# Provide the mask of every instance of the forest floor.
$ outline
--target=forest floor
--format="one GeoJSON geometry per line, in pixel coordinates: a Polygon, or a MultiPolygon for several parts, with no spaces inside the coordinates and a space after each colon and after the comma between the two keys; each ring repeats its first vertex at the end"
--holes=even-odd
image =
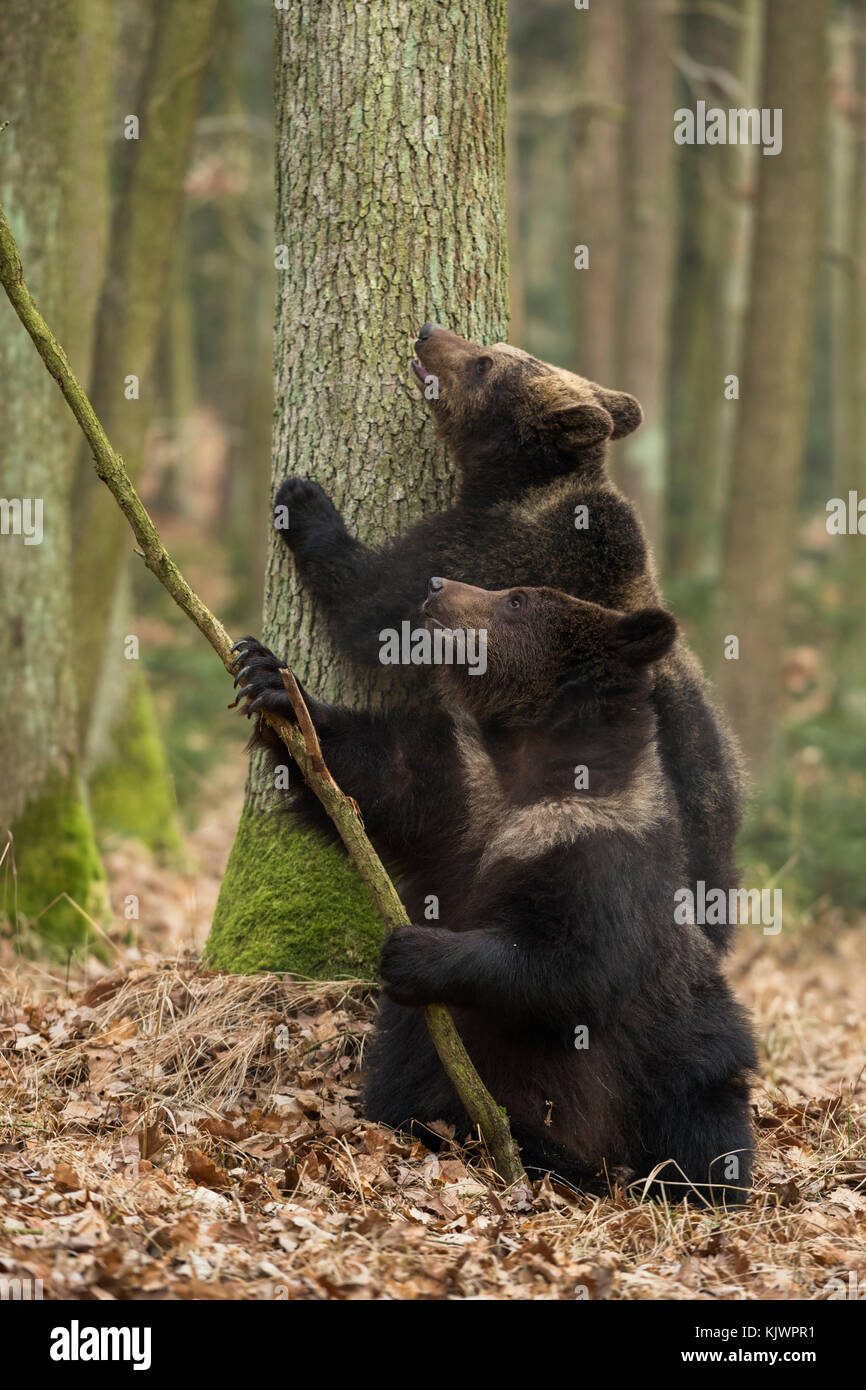
{"type": "Polygon", "coordinates": [[[478,1154],[447,1147],[437,1153],[365,1121],[359,1107],[359,1072],[376,1005],[364,982],[325,984],[207,974],[197,963],[239,809],[237,768],[229,767],[208,799],[212,808],[190,838],[191,872],[161,868],[128,845],[107,858],[117,908],[131,891],[141,899],[142,919],[135,948],[115,942],[110,964],[94,960],[68,977],[14,954],[10,940],[0,941],[0,1279],[40,1279],[44,1297],[70,1299],[606,1299],[737,1300],[866,1297],[866,976],[862,933],[826,915],[807,940],[748,935],[730,966],[735,987],[754,1012],[763,1058],[753,1097],[759,1152],[754,1196],[746,1208],[730,1215],[660,1205],[620,1190],[603,1199],[576,1196],[548,1182],[506,1193],[478,1154]]]}

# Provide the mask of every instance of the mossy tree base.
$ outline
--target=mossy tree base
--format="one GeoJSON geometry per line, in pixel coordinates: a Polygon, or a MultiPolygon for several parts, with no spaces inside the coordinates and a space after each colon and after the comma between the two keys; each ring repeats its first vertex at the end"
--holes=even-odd
{"type": "MultiPolygon", "coordinates": [[[[102,925],[110,916],[104,872],[77,774],[75,770],[57,782],[49,781],[44,791],[12,826],[17,874],[17,909],[19,926],[31,924],[48,945],[64,950],[88,942],[95,946],[93,929],[73,903],[102,925]]],[[[11,874],[6,880],[5,916],[12,921],[15,910],[11,874]]]]}
{"type": "Polygon", "coordinates": [[[209,966],[242,974],[258,971],[291,972],[313,978],[375,978],[384,927],[368,890],[339,844],[326,842],[318,832],[298,829],[285,811],[258,811],[247,808],[242,815],[221,889],[205,954],[209,966]]]}
{"type": "Polygon", "coordinates": [[[97,834],[101,841],[113,835],[137,838],[157,854],[177,856],[181,853],[182,841],[175,799],[152,699],[143,673],[136,670],[130,681],[124,706],[114,724],[109,737],[111,756],[92,772],[89,781],[91,811],[97,834]]]}

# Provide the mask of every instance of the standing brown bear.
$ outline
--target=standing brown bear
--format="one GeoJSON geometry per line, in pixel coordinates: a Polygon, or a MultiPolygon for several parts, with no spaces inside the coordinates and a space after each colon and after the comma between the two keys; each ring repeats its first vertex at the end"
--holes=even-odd
{"type": "MultiPolygon", "coordinates": [[[[276,496],[278,525],[289,511],[282,535],[293,553],[303,579],[319,599],[339,647],[356,660],[374,666],[380,657],[382,631],[420,622],[419,600],[432,573],[491,589],[520,585],[556,587],[575,597],[627,612],[660,603],[660,590],[643,531],[633,507],[613,484],[606,469],[607,442],[627,435],[641,424],[642,409],[633,396],[597,385],[506,344],[479,346],[432,323],[420,328],[412,370],[429,403],[433,420],[460,477],[459,497],[450,509],[427,517],[381,549],[371,549],[352,536],[322,488],[307,478],[288,478],[276,496]]],[[[726,892],[738,884],[733,850],[741,812],[742,772],[736,744],[711,701],[699,665],[681,638],[657,668],[653,700],[658,715],[661,761],[679,807],[687,847],[686,887],[700,882],[726,892]]],[[[706,926],[705,931],[719,947],[728,945],[730,925],[706,926]]]]}

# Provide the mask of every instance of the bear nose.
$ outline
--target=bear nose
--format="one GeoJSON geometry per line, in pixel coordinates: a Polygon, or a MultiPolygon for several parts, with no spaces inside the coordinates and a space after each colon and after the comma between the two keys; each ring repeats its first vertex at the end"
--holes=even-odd
{"type": "Polygon", "coordinates": [[[431,595],[438,593],[444,588],[446,582],[444,578],[436,576],[429,578],[428,585],[428,594],[431,595]]]}
{"type": "Polygon", "coordinates": [[[418,332],[418,341],[424,341],[428,339],[439,329],[439,325],[434,322],[427,322],[422,324],[418,332]]]}

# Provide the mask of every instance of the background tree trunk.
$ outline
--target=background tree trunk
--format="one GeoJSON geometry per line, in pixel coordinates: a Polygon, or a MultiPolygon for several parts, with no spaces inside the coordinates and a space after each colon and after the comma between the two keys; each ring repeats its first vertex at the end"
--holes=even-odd
{"type": "Polygon", "coordinates": [[[573,358],[573,317],[569,293],[574,275],[572,226],[574,207],[571,173],[573,164],[574,116],[577,104],[574,63],[584,18],[559,0],[511,0],[509,6],[507,119],[507,227],[509,251],[510,342],[547,360],[567,365],[573,358]]]}
{"type": "MultiPolygon", "coordinates": [[[[23,535],[0,534],[3,659],[0,674],[0,831],[13,830],[18,877],[18,908],[25,917],[35,918],[58,894],[67,893],[83,910],[102,915],[106,906],[103,875],[82,790],[75,742],[75,690],[69,667],[73,636],[69,594],[71,484],[76,435],[70,432],[64,406],[4,299],[0,312],[0,413],[3,423],[2,487],[4,499],[42,499],[44,536],[41,544],[25,545],[23,535]]],[[[89,343],[104,241],[107,175],[103,121],[106,114],[112,25],[105,6],[85,0],[63,0],[50,6],[30,0],[9,0],[0,14],[0,118],[11,122],[0,138],[0,200],[6,208],[29,275],[44,308],[67,338],[85,352],[89,343]]],[[[83,938],[85,919],[62,900],[40,920],[40,930],[60,944],[83,938]]],[[[10,918],[15,907],[10,893],[3,907],[10,918]]]]}
{"type": "MultiPolygon", "coordinates": [[[[181,6],[158,0],[150,49],[140,89],[125,115],[136,115],[140,123],[139,139],[121,140],[119,158],[124,161],[99,308],[89,391],[93,404],[133,477],[138,475],[149,413],[156,395],[153,363],[161,329],[178,212],[212,36],[216,0],[192,0],[181,6]],[[125,398],[125,377],[138,376],[140,396],[137,400],[125,398]]],[[[113,600],[113,581],[129,548],[122,520],[93,473],[92,462],[84,450],[79,458],[76,481],[77,533],[87,540],[75,551],[76,607],[88,619],[81,632],[77,670],[80,727],[85,739],[113,600]]]]}
{"type": "MultiPolygon", "coordinates": [[[[155,359],[163,322],[176,230],[193,133],[212,44],[216,0],[189,0],[182,5],[156,0],[149,49],[139,83],[118,94],[124,106],[120,121],[133,114],[140,120],[139,139],[117,142],[122,170],[100,300],[90,375],[90,395],[95,408],[133,477],[138,476],[150,416],[157,394],[155,359]],[[139,377],[139,399],[125,398],[125,377],[139,377]]],[[[124,655],[121,643],[128,626],[117,621],[116,590],[127,591],[122,569],[130,563],[131,549],[122,518],[94,474],[87,449],[79,454],[75,486],[73,574],[77,632],[75,670],[78,695],[79,746],[101,808],[118,812],[118,829],[137,834],[154,848],[179,842],[167,770],[146,679],[124,655]],[[132,757],[127,733],[134,727],[138,743],[132,757]],[[108,708],[97,708],[97,692],[108,708]]],[[[134,80],[135,64],[126,69],[134,80]]]]}
{"type": "Polygon", "coordinates": [[[852,357],[853,361],[851,435],[850,449],[847,455],[846,474],[849,487],[858,489],[861,499],[866,493],[866,0],[858,0],[853,28],[854,44],[854,68],[852,124],[853,128],[853,147],[852,188],[850,200],[851,216],[849,235],[854,264],[854,282],[852,290],[852,357]]]}
{"type": "Polygon", "coordinates": [[[675,220],[673,189],[673,91],[675,30],[670,0],[628,0],[626,30],[628,112],[623,129],[623,186],[624,239],[616,309],[618,340],[616,377],[605,383],[637,395],[644,409],[644,425],[613,450],[614,472],[624,491],[636,503],[652,546],[660,545],[663,516],[663,492],[667,451],[665,398],[669,337],[669,318],[675,220]]]}
{"type": "MultiPolygon", "coordinates": [[[[738,370],[728,315],[732,278],[741,241],[737,236],[738,206],[753,151],[747,146],[692,146],[676,147],[679,204],[677,274],[673,311],[670,383],[670,441],[665,533],[666,572],[672,577],[705,578],[713,572],[718,559],[718,522],[726,474],[724,414],[738,408],[724,397],[724,377],[738,370]]],[[[682,73],[676,105],[692,106],[700,99],[724,109],[757,104],[745,81],[747,0],[733,0],[715,10],[691,7],[682,15],[680,32],[682,73]]]]}
{"type": "Polygon", "coordinates": [[[832,215],[833,277],[833,365],[835,489],[841,497],[864,484],[866,377],[866,265],[863,260],[866,253],[866,0],[862,0],[839,21],[838,69],[832,125],[833,181],[832,215]]]}
{"type": "MultiPolygon", "coordinates": [[[[288,247],[288,268],[279,273],[275,359],[274,484],[288,474],[309,473],[322,483],[362,540],[376,541],[402,529],[421,514],[449,502],[454,482],[407,368],[417,324],[431,318],[473,338],[503,339],[507,324],[504,171],[506,0],[459,0],[432,16],[413,0],[349,9],[337,0],[296,0],[287,11],[276,11],[277,244],[288,247]]],[[[342,854],[306,833],[290,835],[257,763],[251,768],[246,805],[221,890],[207,952],[213,965],[240,970],[287,969],[310,975],[370,974],[377,959],[381,928],[366,890],[342,854]]],[[[272,535],[266,585],[264,635],[318,695],[360,704],[381,698],[381,681],[353,670],[332,648],[310,597],[297,582],[285,547],[272,535]]]]}
{"type": "Polygon", "coordinates": [[[767,0],[761,106],[784,111],[783,148],[779,155],[759,157],[756,218],[738,421],[722,567],[716,650],[721,655],[724,635],[739,637],[739,661],[720,659],[718,684],[747,755],[756,766],[763,760],[778,714],[789,577],[797,531],[797,514],[806,417],[810,395],[813,295],[820,244],[825,153],[828,0],[815,0],[805,9],[793,0],[767,0]]]}
{"type": "Polygon", "coordinates": [[[577,140],[574,155],[574,191],[573,244],[589,247],[589,269],[574,270],[575,368],[581,375],[618,389],[616,315],[622,248],[622,131],[625,114],[625,63],[626,41],[624,0],[608,0],[574,16],[578,31],[578,87],[580,98],[576,123],[577,140]]]}

